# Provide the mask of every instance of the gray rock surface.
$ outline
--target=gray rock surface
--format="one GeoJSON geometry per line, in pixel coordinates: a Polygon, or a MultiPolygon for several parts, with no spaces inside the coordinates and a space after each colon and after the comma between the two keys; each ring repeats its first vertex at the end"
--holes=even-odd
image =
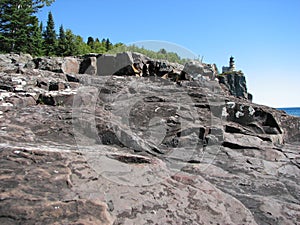
{"type": "MultiPolygon", "coordinates": [[[[83,57],[83,60],[81,64],[80,65],[79,73],[82,74],[97,75],[97,59],[98,55],[94,56],[95,55],[87,55],[83,57]]],[[[101,55],[100,56],[101,58],[101,55]]]]}
{"type": "Polygon", "coordinates": [[[1,62],[0,81],[0,157],[1,163],[0,224],[7,224],[264,224],[300,224],[300,147],[300,119],[268,107],[255,104],[223,92],[217,81],[182,81],[181,85],[156,77],[114,76],[98,76],[86,74],[68,74],[38,69],[25,68],[26,63],[16,67],[10,56],[0,55],[1,62]]]}
{"type": "Polygon", "coordinates": [[[80,64],[81,63],[79,59],[70,57],[63,57],[65,58],[59,57],[40,57],[42,58],[37,58],[33,59],[33,61],[35,64],[35,69],[44,70],[53,72],[64,73],[70,73],[79,74],[80,64]]]}
{"type": "Polygon", "coordinates": [[[112,55],[102,55],[98,57],[97,58],[97,74],[101,76],[108,75],[112,75],[116,73],[120,70],[128,66],[130,66],[136,63],[138,64],[141,69],[142,67],[142,62],[145,62],[149,60],[149,58],[143,55],[138,53],[128,52],[122,52],[124,53],[119,53],[112,55]]]}
{"type": "Polygon", "coordinates": [[[218,75],[218,71],[216,65],[214,64],[208,64],[202,63],[198,61],[191,61],[186,63],[183,70],[187,73],[191,75],[193,78],[197,78],[198,76],[202,76],[207,77],[211,79],[213,79],[218,75]]]}
{"type": "Polygon", "coordinates": [[[252,101],[252,95],[247,92],[246,78],[245,78],[244,74],[240,71],[230,71],[225,73],[224,73],[219,76],[218,77],[220,84],[224,84],[225,89],[227,89],[231,95],[235,96],[236,97],[248,99],[252,101]]]}
{"type": "Polygon", "coordinates": [[[12,72],[16,72],[20,69],[18,68],[23,68],[24,66],[31,65],[31,66],[33,65],[31,56],[27,54],[16,54],[12,53],[10,54],[1,54],[0,57],[0,69],[1,71],[12,72]]]}

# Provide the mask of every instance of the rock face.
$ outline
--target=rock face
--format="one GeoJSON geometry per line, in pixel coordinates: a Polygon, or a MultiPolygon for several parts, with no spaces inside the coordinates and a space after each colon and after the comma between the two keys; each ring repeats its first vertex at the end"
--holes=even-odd
{"type": "MultiPolygon", "coordinates": [[[[97,76],[95,64],[100,56],[90,55],[73,64],[77,59],[68,61],[80,71],[90,68],[90,73],[79,74],[68,72],[63,73],[61,62],[65,60],[56,58],[46,62],[48,66],[36,69],[28,66],[34,59],[16,55],[0,55],[0,157],[1,163],[0,224],[7,224],[280,224],[300,224],[300,147],[300,119],[268,107],[255,104],[243,98],[237,98],[226,92],[214,79],[185,80],[179,85],[172,81],[155,76],[142,77],[115,75],[97,76]]],[[[179,76],[184,67],[166,63],[166,70],[177,67],[179,76]]],[[[139,59],[144,56],[135,56],[139,59]]]]}
{"type": "Polygon", "coordinates": [[[142,62],[145,62],[149,60],[149,58],[143,55],[138,53],[128,52],[122,52],[124,53],[119,53],[115,55],[101,55],[101,56],[97,58],[97,67],[98,75],[102,76],[106,75],[119,74],[118,70],[119,71],[128,66],[135,64],[139,65],[139,68],[142,68],[142,62]]]}
{"type": "Polygon", "coordinates": [[[247,90],[246,79],[242,71],[236,71],[234,56],[231,56],[229,62],[229,66],[227,67],[222,67],[222,74],[218,75],[218,79],[220,84],[223,88],[224,91],[229,93],[229,94],[234,96],[238,98],[242,98],[247,99],[251,101],[253,100],[253,98],[252,94],[248,93],[247,90]]]}
{"type": "Polygon", "coordinates": [[[0,57],[0,67],[1,71],[12,72],[16,72],[20,69],[18,68],[23,68],[24,66],[29,65],[34,66],[34,64],[32,62],[32,58],[30,55],[26,54],[15,54],[11,53],[13,54],[1,54],[0,57]]]}
{"type": "Polygon", "coordinates": [[[184,69],[183,69],[186,73],[190,74],[193,78],[197,78],[198,76],[202,76],[207,77],[210,79],[214,79],[218,74],[218,70],[215,64],[208,64],[202,63],[198,61],[191,61],[186,63],[184,69]]]}
{"type": "Polygon", "coordinates": [[[218,77],[220,84],[224,84],[226,90],[227,89],[228,90],[230,94],[236,97],[240,98],[244,98],[249,100],[252,101],[253,96],[249,93],[247,91],[246,79],[244,75],[241,71],[232,71],[221,74],[219,77],[218,75],[218,77]]]}
{"type": "Polygon", "coordinates": [[[82,74],[97,75],[97,57],[101,57],[101,55],[85,55],[81,64],[80,65],[79,73],[82,74]]]}
{"type": "Polygon", "coordinates": [[[78,59],[70,57],[60,58],[62,57],[44,57],[40,58],[37,58],[32,61],[35,63],[35,69],[43,70],[61,73],[71,73],[78,74],[79,72],[80,63],[78,59]]]}

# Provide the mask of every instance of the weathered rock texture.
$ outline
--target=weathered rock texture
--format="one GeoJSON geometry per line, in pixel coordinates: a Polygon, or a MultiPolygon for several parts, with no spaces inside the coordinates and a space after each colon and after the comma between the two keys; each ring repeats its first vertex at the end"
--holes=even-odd
{"type": "MultiPolygon", "coordinates": [[[[223,92],[217,81],[206,79],[182,81],[180,85],[158,77],[112,76],[95,76],[94,71],[89,74],[63,73],[60,66],[38,68],[26,66],[33,61],[30,56],[0,55],[0,157],[1,163],[0,224],[7,224],[278,224],[300,224],[300,140],[299,119],[265,106],[258,105],[223,92]]],[[[56,59],[52,62],[46,61],[49,66],[65,59],[56,59]]]]}
{"type": "Polygon", "coordinates": [[[248,99],[252,101],[253,96],[249,93],[247,91],[246,79],[244,75],[241,71],[228,71],[230,72],[223,73],[219,76],[218,77],[220,84],[223,84],[225,88],[224,89],[230,93],[232,95],[239,98],[243,98],[248,99]]]}

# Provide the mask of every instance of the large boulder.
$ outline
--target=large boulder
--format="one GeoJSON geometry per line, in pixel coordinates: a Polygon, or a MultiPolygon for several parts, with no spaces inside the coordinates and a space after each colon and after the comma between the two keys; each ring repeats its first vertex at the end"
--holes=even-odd
{"type": "Polygon", "coordinates": [[[35,68],[41,70],[45,70],[53,72],[62,73],[70,73],[77,74],[79,73],[80,61],[79,59],[72,57],[64,57],[66,58],[60,57],[42,57],[38,58],[32,59],[35,64],[35,68]]]}
{"type": "Polygon", "coordinates": [[[32,65],[32,57],[28,54],[19,54],[11,53],[9,54],[1,54],[0,57],[0,71],[7,72],[17,72],[18,70],[23,68],[28,65],[32,65]]]}
{"type": "Polygon", "coordinates": [[[183,70],[194,78],[196,78],[200,76],[208,77],[209,79],[213,79],[218,75],[218,71],[216,65],[214,64],[206,64],[196,60],[194,60],[186,63],[183,70]]]}
{"type": "Polygon", "coordinates": [[[174,81],[180,75],[183,70],[183,66],[179,64],[175,63],[171,63],[166,60],[155,60],[148,57],[142,54],[134,52],[122,52],[115,54],[106,54],[102,55],[90,54],[84,56],[80,66],[80,74],[87,74],[94,75],[96,74],[101,76],[112,75],[128,75],[151,76],[157,76],[161,77],[165,75],[166,78],[170,78],[174,81]]]}
{"type": "Polygon", "coordinates": [[[97,67],[98,75],[102,76],[105,75],[112,75],[114,74],[125,67],[130,66],[134,63],[134,60],[131,52],[125,52],[123,53],[119,53],[115,55],[103,55],[97,58],[97,67]]]}
{"type": "Polygon", "coordinates": [[[68,74],[77,74],[79,73],[80,63],[78,59],[73,57],[65,57],[62,64],[62,68],[61,69],[63,73],[68,74]]]}
{"type": "MultiPolygon", "coordinates": [[[[82,61],[80,65],[79,73],[82,74],[97,75],[97,59],[98,55],[94,54],[89,54],[84,56],[82,61]]],[[[98,56],[101,57],[101,55],[98,56]]]]}
{"type": "MultiPolygon", "coordinates": [[[[141,69],[143,65],[143,61],[144,62],[151,60],[147,57],[139,53],[129,52],[124,52],[122,53],[118,53],[114,55],[110,55],[108,54],[99,56],[97,59],[97,74],[101,76],[106,75],[110,75],[117,74],[121,73],[122,69],[123,69],[129,66],[129,67],[135,64],[135,68],[141,69]]],[[[132,75],[130,74],[122,74],[125,75],[132,75]]]]}
{"type": "Polygon", "coordinates": [[[284,144],[285,130],[282,130],[280,117],[276,113],[275,111],[266,107],[261,106],[253,104],[249,102],[228,101],[222,111],[222,115],[228,122],[225,127],[225,132],[233,134],[243,134],[248,135],[255,136],[263,140],[268,141],[275,144],[284,144]]]}
{"type": "Polygon", "coordinates": [[[62,71],[62,69],[63,59],[59,57],[39,57],[41,58],[37,58],[33,59],[34,62],[36,66],[35,67],[35,68],[40,70],[44,70],[48,71],[61,73],[62,71]]]}

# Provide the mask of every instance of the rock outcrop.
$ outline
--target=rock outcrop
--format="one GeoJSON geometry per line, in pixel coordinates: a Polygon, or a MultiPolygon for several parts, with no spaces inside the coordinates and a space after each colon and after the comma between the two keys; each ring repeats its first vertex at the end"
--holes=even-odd
{"type": "Polygon", "coordinates": [[[186,63],[184,69],[183,69],[186,73],[191,75],[193,78],[198,79],[199,79],[201,75],[203,77],[207,77],[211,80],[215,79],[215,77],[217,77],[219,73],[217,68],[215,64],[206,64],[199,61],[191,61],[186,63]]]}
{"type": "Polygon", "coordinates": [[[217,77],[219,80],[220,84],[223,84],[224,90],[229,92],[232,95],[239,98],[243,98],[252,101],[253,97],[252,96],[247,90],[246,79],[244,75],[241,71],[233,71],[229,72],[223,73],[217,77]]]}
{"type": "MultiPolygon", "coordinates": [[[[180,85],[173,81],[155,76],[140,77],[116,75],[96,76],[103,65],[98,67],[101,56],[92,54],[81,58],[69,58],[68,65],[63,67],[64,58],[48,58],[41,61],[38,68],[29,55],[0,55],[0,157],[1,163],[0,224],[300,224],[300,147],[300,120],[275,109],[255,104],[242,97],[237,99],[233,93],[226,92],[214,78],[216,74],[213,66],[191,66],[190,74],[193,79],[182,80],[180,85]]],[[[166,67],[156,70],[180,76],[185,67],[165,62],[166,67]]],[[[133,56],[127,63],[132,64],[145,56],[133,56]]],[[[145,58],[149,65],[156,60],[145,58]]]]}
{"type": "Polygon", "coordinates": [[[252,94],[248,93],[247,90],[246,79],[243,72],[241,70],[237,71],[236,68],[235,64],[234,57],[231,56],[229,62],[229,67],[222,67],[222,74],[221,74],[217,76],[218,80],[224,91],[238,98],[242,98],[247,99],[252,102],[253,98],[252,94]]]}

